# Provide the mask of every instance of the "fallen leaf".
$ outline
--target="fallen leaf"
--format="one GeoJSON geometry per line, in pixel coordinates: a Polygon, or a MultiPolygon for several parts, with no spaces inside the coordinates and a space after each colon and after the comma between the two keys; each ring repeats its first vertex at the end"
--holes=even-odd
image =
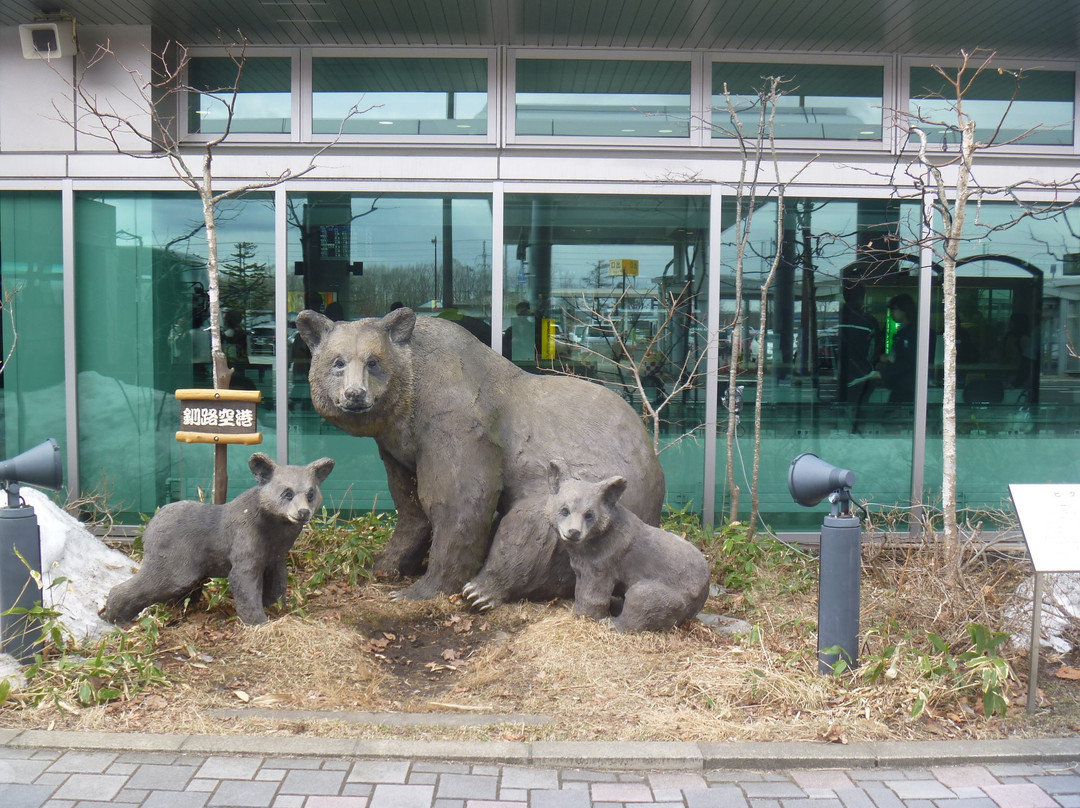
{"type": "Polygon", "coordinates": [[[244,691],[240,690],[233,690],[233,695],[239,700],[244,703],[248,703],[250,701],[250,697],[248,693],[244,691]]]}
{"type": "Polygon", "coordinates": [[[834,743],[847,744],[848,740],[840,724],[834,722],[821,737],[825,742],[834,743]]]}
{"type": "Polygon", "coordinates": [[[1063,665],[1056,670],[1054,674],[1057,678],[1072,681],[1080,681],[1080,669],[1066,665],[1063,665]]]}
{"type": "Polygon", "coordinates": [[[445,649],[441,654],[441,658],[446,661],[455,661],[459,659],[459,655],[457,651],[453,649],[445,649]]]}

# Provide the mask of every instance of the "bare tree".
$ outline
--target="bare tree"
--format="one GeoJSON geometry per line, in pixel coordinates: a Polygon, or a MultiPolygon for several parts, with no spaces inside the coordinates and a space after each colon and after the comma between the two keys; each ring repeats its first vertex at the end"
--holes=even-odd
{"type": "MultiPolygon", "coordinates": [[[[752,104],[757,111],[756,127],[749,132],[745,128],[737,100],[725,83],[723,87],[726,109],[731,119],[731,129],[724,132],[736,140],[741,159],[739,175],[735,191],[735,214],[734,317],[731,324],[731,348],[726,399],[728,405],[726,478],[730,495],[729,520],[736,521],[739,513],[740,491],[735,474],[735,444],[739,413],[734,402],[741,401],[738,378],[744,329],[744,293],[746,278],[745,265],[749,255],[751,226],[760,191],[776,202],[776,248],[759,291],[758,349],[754,417],[754,440],[749,529],[752,536],[759,509],[758,491],[762,422],[762,394],[765,365],[768,354],[764,344],[767,332],[768,294],[782,258],[780,246],[783,240],[786,182],[781,180],[775,136],[775,117],[778,100],[784,95],[785,78],[777,76],[763,77],[752,104]],[[766,167],[771,168],[771,177],[762,177],[766,167]]],[[[817,157],[812,157],[788,182],[794,179],[817,157]]]]}
{"type": "MultiPolygon", "coordinates": [[[[943,332],[944,360],[942,418],[942,487],[943,537],[947,556],[957,570],[961,559],[960,535],[957,517],[957,446],[956,415],[957,393],[957,265],[965,235],[968,203],[996,197],[1016,199],[1015,194],[1025,183],[1005,187],[987,188],[976,181],[973,171],[977,155],[986,150],[1024,140],[1040,127],[1032,127],[1009,139],[1001,138],[1004,121],[1018,95],[1025,73],[991,66],[995,53],[977,50],[961,51],[959,65],[952,69],[934,66],[946,89],[940,97],[948,103],[948,120],[935,120],[910,112],[900,113],[919,146],[912,175],[915,185],[928,198],[933,210],[941,219],[940,230],[931,222],[925,223],[933,234],[930,246],[940,263],[943,289],[943,332]],[[976,122],[965,107],[965,101],[978,77],[991,70],[1014,78],[1015,89],[1001,116],[983,141],[976,137],[976,122]],[[931,126],[959,136],[957,151],[930,152],[927,131],[931,126]]],[[[1035,209],[1019,210],[1016,219],[998,228],[1010,227],[1035,209]]],[[[1040,213],[1061,207],[1055,203],[1039,207],[1040,213]]],[[[1058,187],[1075,187],[1075,179],[1058,187]]]]}
{"type": "MultiPolygon", "coordinates": [[[[108,41],[99,45],[70,83],[77,111],[73,116],[54,104],[54,109],[76,132],[109,143],[119,154],[138,159],[165,159],[180,183],[200,195],[206,243],[213,383],[215,388],[228,389],[232,375],[222,345],[219,262],[216,209],[222,202],[274,187],[314,171],[319,157],[337,142],[337,138],[317,148],[298,168],[286,168],[263,179],[245,181],[226,190],[215,190],[214,159],[218,149],[230,138],[247,58],[247,40],[237,31],[237,42],[223,44],[225,55],[236,70],[228,83],[219,87],[196,87],[187,80],[191,57],[186,46],[170,41],[158,50],[147,50],[147,64],[129,65],[108,41]],[[221,105],[225,113],[222,130],[204,141],[190,142],[184,139],[177,125],[182,102],[193,94],[221,105]],[[128,79],[127,86],[114,88],[116,95],[98,96],[90,76],[107,64],[116,65],[128,79]]],[[[227,481],[224,446],[216,446],[213,501],[223,503],[226,497],[227,481]]],[[[340,125],[339,136],[347,120],[361,111],[357,104],[350,109],[340,125]]]]}
{"type": "MultiPolygon", "coordinates": [[[[700,384],[701,367],[706,357],[705,351],[686,351],[673,360],[667,345],[673,335],[686,333],[698,324],[689,313],[688,303],[694,292],[688,282],[680,290],[658,295],[662,314],[653,333],[644,339],[631,338],[639,330],[624,327],[620,314],[627,301],[626,292],[621,293],[610,307],[602,310],[582,298],[581,309],[606,336],[607,349],[604,353],[590,346],[564,342],[563,347],[580,352],[597,363],[598,372],[607,384],[623,391],[631,399],[640,401],[643,417],[651,430],[654,452],[661,453],[660,441],[666,409],[700,384]]],[[[568,375],[578,375],[574,369],[563,364],[562,371],[568,375]]]]}

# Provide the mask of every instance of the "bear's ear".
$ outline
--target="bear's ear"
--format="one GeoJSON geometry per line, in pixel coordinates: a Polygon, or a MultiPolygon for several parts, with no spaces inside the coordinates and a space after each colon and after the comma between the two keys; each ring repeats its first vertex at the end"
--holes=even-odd
{"type": "Polygon", "coordinates": [[[605,480],[600,483],[602,501],[608,506],[611,507],[615,505],[621,497],[627,486],[627,479],[618,475],[605,480]]]}
{"type": "Polygon", "coordinates": [[[272,478],[276,465],[272,459],[267,455],[260,452],[256,452],[249,458],[249,467],[258,483],[262,485],[266,484],[272,478]]]}
{"type": "Polygon", "coordinates": [[[335,462],[332,458],[324,457],[309,464],[308,468],[312,471],[317,485],[321,485],[334,468],[335,462]]]}
{"type": "Polygon", "coordinates": [[[325,337],[334,327],[334,322],[323,315],[313,310],[303,310],[298,314],[296,322],[298,331],[310,351],[314,353],[325,337]]]}
{"type": "Polygon", "coordinates": [[[558,494],[561,481],[564,476],[564,470],[561,464],[558,460],[551,460],[549,464],[548,473],[548,477],[549,487],[551,494],[558,494]]]}
{"type": "Polygon", "coordinates": [[[392,311],[383,318],[383,323],[390,337],[391,342],[395,344],[405,344],[411,339],[416,321],[416,314],[411,308],[404,307],[392,311]]]}

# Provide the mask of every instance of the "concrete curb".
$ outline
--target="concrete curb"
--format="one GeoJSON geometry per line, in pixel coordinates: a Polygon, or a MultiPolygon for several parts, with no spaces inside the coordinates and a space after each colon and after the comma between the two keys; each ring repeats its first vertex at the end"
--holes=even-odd
{"type": "Polygon", "coordinates": [[[976,741],[872,742],[851,744],[746,742],[546,742],[426,741],[327,738],[150,734],[29,730],[0,730],[0,746],[19,748],[161,752],[212,755],[252,755],[294,757],[401,759],[532,766],[551,768],[580,768],[622,770],[678,770],[693,771],[758,769],[863,768],[891,768],[1019,763],[1080,762],[1080,737],[976,741]]]}

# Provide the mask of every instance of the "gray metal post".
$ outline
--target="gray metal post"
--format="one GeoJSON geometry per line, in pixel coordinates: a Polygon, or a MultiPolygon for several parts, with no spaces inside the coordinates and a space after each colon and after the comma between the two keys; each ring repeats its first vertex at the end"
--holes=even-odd
{"type": "Polygon", "coordinates": [[[31,570],[38,575],[41,571],[40,532],[34,508],[25,506],[0,508],[0,648],[23,664],[32,662],[40,631],[39,623],[24,614],[7,614],[13,608],[30,609],[42,600],[42,592],[31,570]]]}
{"type": "Polygon", "coordinates": [[[850,515],[828,515],[824,519],[821,533],[818,608],[818,656],[820,673],[832,673],[834,664],[842,655],[850,667],[858,666],[858,644],[860,604],[861,542],[861,525],[859,519],[850,515]],[[841,652],[823,653],[823,649],[839,647],[841,652]]]}
{"type": "Polygon", "coordinates": [[[1030,644],[1030,663],[1026,712],[1033,713],[1037,708],[1037,685],[1040,647],[1041,627],[1041,610],[1043,595],[1043,575],[1036,570],[1034,574],[1031,639],[1030,644]]]}

